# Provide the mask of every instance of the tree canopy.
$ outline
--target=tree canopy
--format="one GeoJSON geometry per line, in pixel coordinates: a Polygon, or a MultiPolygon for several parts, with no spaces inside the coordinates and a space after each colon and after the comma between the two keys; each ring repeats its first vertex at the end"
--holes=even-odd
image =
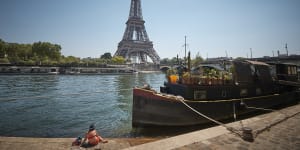
{"type": "MultiPolygon", "coordinates": [[[[165,58],[161,59],[161,60],[160,64],[162,65],[166,65],[170,66],[184,64],[184,60],[185,59],[181,58],[174,57],[170,59],[169,58],[165,58]]],[[[198,52],[195,57],[196,58],[191,59],[191,66],[194,67],[198,66],[198,65],[204,61],[204,60],[200,55],[198,52]]]]}
{"type": "Polygon", "coordinates": [[[32,44],[28,44],[8,43],[0,39],[0,64],[26,65],[52,66],[78,66],[95,67],[102,66],[108,64],[125,64],[125,59],[120,56],[112,57],[111,53],[107,52],[100,56],[100,58],[83,58],[83,59],[73,56],[63,56],[61,53],[61,49],[62,49],[60,45],[47,42],[43,42],[39,41],[32,44]]]}
{"type": "Polygon", "coordinates": [[[201,63],[205,60],[199,55],[201,54],[197,53],[195,58],[191,60],[191,63],[193,67],[195,67],[199,65],[201,64],[199,63],[201,63]]]}
{"type": "Polygon", "coordinates": [[[48,42],[36,42],[38,43],[33,43],[32,48],[32,53],[40,58],[48,58],[55,61],[59,61],[59,60],[61,56],[61,46],[56,44],[52,44],[48,42]]]}
{"type": "Polygon", "coordinates": [[[107,52],[103,54],[103,56],[102,54],[100,58],[103,59],[112,59],[112,57],[111,53],[107,52]]]}

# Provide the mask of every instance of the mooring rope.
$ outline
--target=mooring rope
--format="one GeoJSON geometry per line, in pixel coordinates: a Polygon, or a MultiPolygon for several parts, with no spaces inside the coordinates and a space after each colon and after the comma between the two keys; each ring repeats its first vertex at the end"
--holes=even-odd
{"type": "Polygon", "coordinates": [[[251,109],[260,110],[265,111],[278,112],[286,116],[288,116],[288,115],[280,110],[270,109],[265,108],[261,108],[257,107],[249,106],[242,100],[244,99],[241,99],[241,105],[244,106],[246,107],[244,108],[251,109]]]}
{"type": "MultiPolygon", "coordinates": [[[[241,101],[241,99],[239,98],[232,98],[234,99],[229,99],[213,100],[193,100],[185,99],[185,101],[192,103],[212,103],[227,102],[241,101]]],[[[260,96],[253,97],[243,98],[243,100],[252,100],[264,98],[269,98],[274,97],[280,95],[276,93],[277,94],[272,94],[268,95],[260,96]]],[[[172,97],[177,98],[178,96],[171,95],[159,93],[153,93],[159,96],[167,98],[171,98],[172,97]]],[[[146,89],[141,89],[144,90],[146,89]]]]}
{"type": "Polygon", "coordinates": [[[244,106],[249,109],[254,109],[268,111],[277,112],[282,114],[286,116],[282,119],[272,123],[264,127],[259,129],[252,133],[251,133],[252,129],[247,127],[244,127],[244,126],[241,120],[240,123],[242,127],[241,129],[237,129],[232,127],[230,127],[223,123],[207,116],[188,105],[183,98],[176,98],[180,101],[187,107],[194,112],[203,117],[221,126],[222,126],[231,132],[237,135],[243,139],[246,140],[252,141],[252,138],[256,138],[259,134],[268,129],[298,114],[300,114],[300,111],[295,113],[292,115],[290,115],[290,116],[283,112],[279,110],[270,109],[254,107],[247,106],[243,101],[244,100],[240,99],[244,106]],[[248,130],[250,129],[250,133],[245,133],[246,131],[243,130],[248,130]],[[251,134],[249,139],[248,135],[251,134]],[[251,135],[253,134],[254,136],[251,135]],[[240,133],[241,132],[243,133],[240,133]]]}
{"type": "MultiPolygon", "coordinates": [[[[236,99],[231,99],[215,100],[204,101],[200,100],[202,101],[186,100],[193,103],[211,103],[226,102],[239,101],[242,99],[238,98],[234,98],[236,99]]],[[[245,100],[252,100],[264,98],[268,98],[277,96],[280,94],[275,93],[277,94],[273,94],[261,96],[252,97],[242,98],[245,100]]]]}
{"type": "Polygon", "coordinates": [[[224,127],[225,128],[229,131],[236,134],[241,137],[242,135],[242,134],[238,132],[241,131],[232,127],[227,126],[227,125],[212,118],[208,117],[209,116],[202,114],[204,113],[201,113],[190,106],[183,100],[185,99],[179,99],[184,105],[199,115],[219,125],[224,127]]]}

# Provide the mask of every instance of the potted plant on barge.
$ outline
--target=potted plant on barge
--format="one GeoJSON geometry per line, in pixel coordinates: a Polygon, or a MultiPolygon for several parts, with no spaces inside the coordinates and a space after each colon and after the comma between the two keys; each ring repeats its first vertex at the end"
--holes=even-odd
{"type": "Polygon", "coordinates": [[[177,70],[173,68],[171,68],[167,70],[166,77],[169,83],[176,83],[178,79],[177,70]]]}

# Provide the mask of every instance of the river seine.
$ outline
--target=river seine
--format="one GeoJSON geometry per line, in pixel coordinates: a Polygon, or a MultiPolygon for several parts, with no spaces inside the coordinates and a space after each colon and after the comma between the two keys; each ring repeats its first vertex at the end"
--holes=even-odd
{"type": "Polygon", "coordinates": [[[132,98],[132,88],[135,86],[143,86],[146,82],[150,84],[152,88],[158,90],[165,80],[165,75],[161,73],[152,73],[144,74],[143,73],[132,75],[8,75],[0,75],[0,136],[46,137],[73,137],[82,136],[87,130],[90,124],[95,123],[97,129],[103,137],[126,137],[145,136],[137,129],[132,129],[131,124],[132,98]]]}

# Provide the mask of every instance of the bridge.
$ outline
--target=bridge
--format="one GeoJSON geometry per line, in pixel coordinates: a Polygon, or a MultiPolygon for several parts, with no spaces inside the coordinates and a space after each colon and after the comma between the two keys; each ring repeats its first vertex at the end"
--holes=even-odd
{"type": "Polygon", "coordinates": [[[160,69],[162,72],[166,72],[167,70],[171,68],[171,66],[166,65],[162,65],[161,64],[160,69]]]}
{"type": "MultiPolygon", "coordinates": [[[[248,60],[250,60],[259,61],[267,63],[284,63],[295,64],[297,65],[299,69],[298,69],[300,72],[300,55],[291,55],[289,56],[285,56],[273,57],[269,57],[253,58],[248,60]]],[[[159,68],[160,68],[160,70],[164,72],[171,68],[171,66],[169,65],[165,65],[161,64],[159,68]]],[[[215,60],[219,60],[217,59],[212,59],[215,60]]]]}
{"type": "Polygon", "coordinates": [[[299,68],[300,66],[300,55],[289,55],[291,56],[286,56],[274,57],[270,57],[254,58],[250,60],[253,60],[260,61],[268,63],[285,63],[296,64],[299,68]]]}

